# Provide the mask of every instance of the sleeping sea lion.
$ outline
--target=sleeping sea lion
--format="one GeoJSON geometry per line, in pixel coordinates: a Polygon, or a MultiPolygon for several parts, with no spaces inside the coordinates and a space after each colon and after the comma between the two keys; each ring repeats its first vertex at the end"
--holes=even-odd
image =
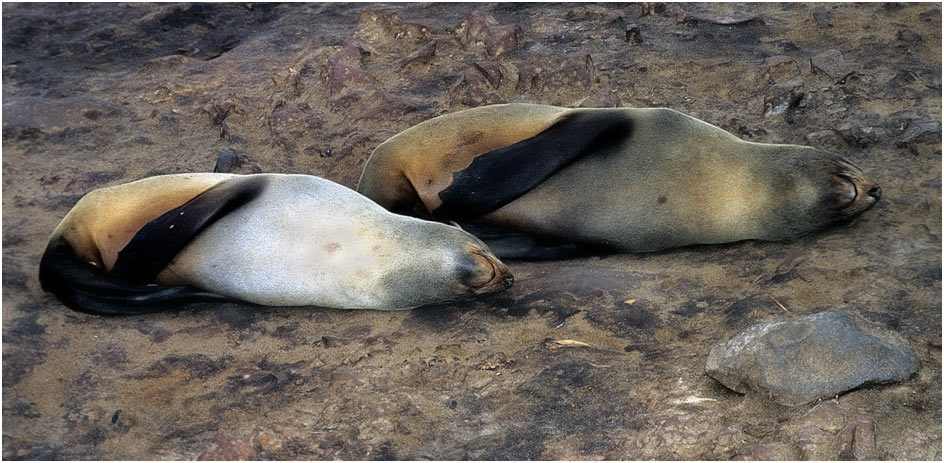
{"type": "Polygon", "coordinates": [[[346,187],[313,176],[269,174],[243,175],[201,173],[158,176],[94,191],[82,197],[54,231],[39,266],[42,288],[55,294],[65,305],[80,311],[105,314],[133,314],[162,310],[178,302],[233,299],[274,306],[309,305],[340,308],[403,309],[501,291],[512,285],[511,273],[480,240],[456,227],[393,214],[346,187]]]}
{"type": "Polygon", "coordinates": [[[882,190],[856,167],[840,157],[811,147],[746,142],[715,126],[670,109],[654,108],[575,109],[529,104],[504,104],[476,108],[437,117],[405,130],[377,147],[370,157],[359,181],[358,191],[392,211],[439,220],[454,220],[471,224],[467,229],[484,239],[499,257],[520,258],[557,257],[596,246],[626,252],[653,251],[688,245],[733,242],[743,240],[784,240],[821,230],[861,214],[879,200],[882,190]]]}

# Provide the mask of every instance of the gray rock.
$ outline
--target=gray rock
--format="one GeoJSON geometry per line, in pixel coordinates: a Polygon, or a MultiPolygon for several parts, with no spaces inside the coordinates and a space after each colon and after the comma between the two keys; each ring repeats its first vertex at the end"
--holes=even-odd
{"type": "Polygon", "coordinates": [[[676,16],[676,20],[679,24],[684,23],[692,25],[698,25],[704,23],[725,26],[743,26],[756,24],[762,26],[766,26],[766,22],[762,17],[758,16],[729,15],[711,12],[693,12],[687,11],[676,5],[671,4],[667,6],[667,11],[676,16]]]}
{"type": "Polygon", "coordinates": [[[832,49],[811,57],[811,64],[813,69],[817,72],[825,73],[836,82],[840,82],[850,75],[854,72],[853,68],[845,61],[843,55],[839,50],[832,49]]]}
{"type": "Polygon", "coordinates": [[[830,21],[830,15],[828,11],[824,8],[822,6],[818,6],[811,11],[811,17],[818,27],[832,27],[833,25],[830,21]]]}
{"type": "Polygon", "coordinates": [[[218,157],[213,172],[218,173],[231,173],[234,167],[238,166],[239,160],[238,154],[234,149],[229,149],[222,152],[218,157]]]}
{"type": "Polygon", "coordinates": [[[907,379],[919,369],[919,362],[908,342],[899,335],[866,320],[854,313],[839,308],[789,321],[754,325],[726,342],[714,346],[709,353],[706,370],[709,375],[733,390],[743,393],[750,391],[760,392],[778,403],[793,406],[832,396],[867,383],[879,383],[907,379]]]}
{"type": "Polygon", "coordinates": [[[884,137],[880,129],[873,127],[863,127],[856,124],[848,123],[844,123],[836,126],[836,132],[849,144],[860,148],[864,148],[881,141],[884,137]]]}
{"type": "Polygon", "coordinates": [[[929,155],[939,149],[941,141],[941,127],[936,123],[913,120],[908,122],[907,129],[900,135],[899,140],[894,143],[896,147],[903,148],[909,151],[914,155],[929,155]]]}
{"type": "Polygon", "coordinates": [[[936,123],[916,122],[909,126],[904,135],[902,141],[907,144],[924,141],[933,143],[937,142],[939,143],[941,139],[941,129],[936,123]]]}

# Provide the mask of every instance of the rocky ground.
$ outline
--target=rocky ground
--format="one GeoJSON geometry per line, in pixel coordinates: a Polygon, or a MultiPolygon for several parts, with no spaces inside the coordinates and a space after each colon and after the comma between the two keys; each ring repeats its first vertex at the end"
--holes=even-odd
{"type": "Polygon", "coordinates": [[[498,4],[288,4],[7,4],[3,4],[3,459],[329,459],[730,459],[941,459],[941,13],[940,4],[498,4]],[[156,174],[212,170],[219,153],[233,148],[240,159],[233,172],[308,172],[353,187],[372,148],[403,129],[436,115],[485,104],[518,101],[574,106],[668,106],[708,121],[751,141],[808,144],[844,155],[882,185],[884,199],[850,225],[788,243],[749,242],[655,253],[537,263],[511,262],[518,284],[508,292],[478,301],[395,313],[308,308],[278,309],[239,304],[203,304],[155,315],[110,319],[71,312],[41,290],[35,274],[49,233],[79,197],[92,189],[156,174]],[[921,365],[918,373],[903,382],[865,386],[821,402],[791,407],[729,390],[704,373],[708,350],[755,323],[787,320],[841,306],[901,335],[911,344],[921,365]]]}

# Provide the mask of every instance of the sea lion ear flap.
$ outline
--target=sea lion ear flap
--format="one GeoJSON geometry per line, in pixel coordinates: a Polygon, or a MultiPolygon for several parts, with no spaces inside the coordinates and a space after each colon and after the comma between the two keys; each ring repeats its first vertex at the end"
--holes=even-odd
{"type": "Polygon", "coordinates": [[[533,137],[477,156],[467,168],[454,173],[452,184],[438,194],[443,204],[432,213],[434,217],[442,218],[473,219],[494,211],[523,195],[568,165],[586,156],[595,154],[628,138],[632,129],[632,122],[627,111],[615,110],[579,110],[565,114],[555,123],[533,137]]]}
{"type": "Polygon", "coordinates": [[[172,261],[174,257],[196,237],[199,233],[222,217],[256,198],[264,189],[265,179],[261,177],[237,177],[224,180],[194,197],[186,203],[165,213],[142,227],[131,240],[118,254],[117,259],[110,273],[115,276],[131,281],[150,282],[172,261]]]}

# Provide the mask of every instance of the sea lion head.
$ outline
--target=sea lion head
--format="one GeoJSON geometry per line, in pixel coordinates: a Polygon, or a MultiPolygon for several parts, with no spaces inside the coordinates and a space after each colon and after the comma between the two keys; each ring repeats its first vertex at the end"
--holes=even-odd
{"type": "Polygon", "coordinates": [[[878,184],[869,178],[856,166],[839,156],[811,147],[783,146],[777,154],[783,162],[775,180],[774,193],[783,201],[779,213],[783,221],[781,230],[799,235],[822,230],[852,220],[876,204],[883,194],[878,184]]]}
{"type": "Polygon", "coordinates": [[[391,274],[383,286],[394,289],[400,302],[390,304],[399,308],[436,303],[442,303],[470,299],[476,296],[504,291],[513,285],[514,279],[508,267],[497,258],[484,242],[457,227],[435,222],[420,221],[422,226],[410,228],[418,233],[410,240],[416,247],[402,253],[403,259],[400,263],[400,270],[391,274]]]}

